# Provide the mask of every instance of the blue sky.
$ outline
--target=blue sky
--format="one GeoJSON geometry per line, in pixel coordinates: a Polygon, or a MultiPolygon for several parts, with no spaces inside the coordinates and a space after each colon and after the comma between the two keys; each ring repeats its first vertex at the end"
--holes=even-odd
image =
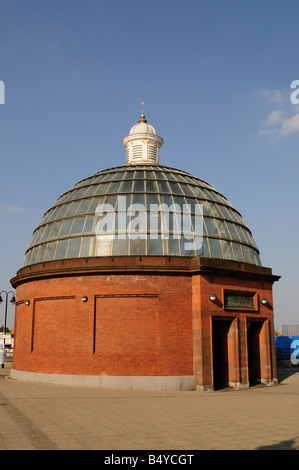
{"type": "MultiPolygon", "coordinates": [[[[120,142],[139,118],[141,101],[145,101],[145,115],[165,142],[160,151],[160,163],[184,170],[208,182],[226,196],[239,211],[250,228],[261,253],[262,264],[283,277],[274,286],[275,325],[279,330],[282,324],[299,323],[298,304],[294,295],[298,288],[298,183],[299,105],[291,103],[291,82],[299,79],[297,2],[293,0],[205,0],[153,0],[149,2],[126,0],[0,0],[0,79],[5,85],[5,104],[0,104],[0,147],[1,169],[0,199],[1,217],[0,246],[1,251],[0,289],[11,289],[10,280],[23,264],[24,254],[33,231],[45,212],[58,197],[80,180],[101,170],[125,163],[125,150],[120,142]]],[[[13,310],[9,309],[9,325],[13,326],[13,310]]],[[[0,308],[0,324],[4,313],[3,304],[0,308]]]]}

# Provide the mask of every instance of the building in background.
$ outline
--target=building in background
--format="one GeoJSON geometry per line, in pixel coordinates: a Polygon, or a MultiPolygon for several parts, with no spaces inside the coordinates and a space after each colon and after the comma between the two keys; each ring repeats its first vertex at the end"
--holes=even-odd
{"type": "Polygon", "coordinates": [[[181,170],[159,164],[159,149],[163,144],[154,127],[148,124],[142,111],[140,120],[123,140],[126,151],[126,164],[104,170],[82,180],[60,197],[46,213],[34,233],[26,253],[24,265],[11,282],[16,291],[15,336],[12,377],[20,379],[131,389],[184,390],[211,390],[227,386],[243,388],[256,383],[273,384],[277,382],[276,373],[272,287],[279,277],[272,274],[272,270],[261,265],[258,249],[250,231],[237,209],[218,191],[205,182],[181,170]]]}
{"type": "Polygon", "coordinates": [[[299,325],[282,325],[282,335],[285,336],[299,336],[299,325]]]}

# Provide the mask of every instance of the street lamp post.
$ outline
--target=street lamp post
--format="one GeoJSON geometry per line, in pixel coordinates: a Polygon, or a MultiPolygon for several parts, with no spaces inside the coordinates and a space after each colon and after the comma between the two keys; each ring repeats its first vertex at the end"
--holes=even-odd
{"type": "MultiPolygon", "coordinates": [[[[13,304],[15,304],[15,296],[13,292],[11,291],[6,291],[4,290],[0,292],[0,304],[4,302],[3,301],[2,294],[5,294],[5,310],[4,327],[4,336],[5,334],[6,332],[7,319],[7,315],[8,301],[9,294],[12,294],[12,297],[10,301],[13,304]]],[[[3,342],[3,349],[5,355],[5,336],[4,337],[3,342]]],[[[3,358],[2,364],[2,368],[4,368],[4,360],[3,358]]]]}

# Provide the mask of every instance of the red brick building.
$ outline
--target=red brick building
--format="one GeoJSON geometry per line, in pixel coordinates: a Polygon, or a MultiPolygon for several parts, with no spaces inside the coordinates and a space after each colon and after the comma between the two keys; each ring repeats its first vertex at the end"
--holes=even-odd
{"type": "Polygon", "coordinates": [[[243,388],[258,382],[270,385],[277,382],[276,374],[273,313],[272,286],[279,277],[273,275],[271,269],[261,266],[258,249],[240,213],[216,190],[207,183],[185,172],[158,164],[158,150],[164,142],[142,116],[123,141],[127,151],[127,164],[102,171],[80,182],[60,197],[46,213],[34,233],[26,254],[24,266],[11,281],[16,293],[15,340],[12,377],[21,379],[104,387],[167,390],[210,390],[225,386],[243,388]]]}

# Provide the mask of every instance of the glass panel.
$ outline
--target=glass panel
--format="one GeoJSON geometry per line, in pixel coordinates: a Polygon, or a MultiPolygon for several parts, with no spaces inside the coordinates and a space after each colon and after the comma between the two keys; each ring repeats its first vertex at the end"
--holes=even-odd
{"type": "Polygon", "coordinates": [[[36,259],[38,254],[39,248],[40,247],[35,247],[31,250],[30,263],[31,264],[35,264],[37,263],[36,259]]]}
{"type": "Polygon", "coordinates": [[[158,205],[159,207],[160,201],[157,195],[147,195],[146,200],[146,204],[147,210],[150,210],[152,204],[153,205],[158,205]]]}
{"type": "Polygon", "coordinates": [[[44,241],[48,240],[49,235],[51,230],[53,226],[53,223],[51,223],[47,225],[43,235],[42,241],[44,241]]]}
{"type": "Polygon", "coordinates": [[[44,260],[44,256],[46,249],[47,245],[46,244],[42,244],[40,247],[36,261],[38,263],[43,261],[44,260]]]}
{"type": "Polygon", "coordinates": [[[46,253],[44,259],[44,261],[50,261],[54,259],[54,255],[57,242],[50,242],[49,244],[48,242],[46,253]]]}
{"type": "Polygon", "coordinates": [[[70,204],[66,204],[64,205],[63,205],[59,213],[59,218],[63,218],[65,215],[65,214],[69,208],[70,204]]]}
{"type": "Polygon", "coordinates": [[[108,188],[110,183],[102,183],[95,189],[94,193],[97,195],[101,195],[105,194],[108,188]]]}
{"type": "Polygon", "coordinates": [[[239,222],[240,219],[239,218],[235,212],[236,211],[230,210],[229,211],[230,215],[233,220],[233,221],[238,222],[239,222]]]}
{"type": "Polygon", "coordinates": [[[93,199],[88,211],[89,214],[95,214],[98,207],[100,208],[104,201],[104,197],[98,197],[93,199]]]}
{"type": "Polygon", "coordinates": [[[120,181],[116,182],[111,183],[110,187],[109,188],[109,193],[118,193],[119,191],[119,190],[121,183],[120,181]]]}
{"type": "Polygon", "coordinates": [[[124,176],[124,180],[132,180],[134,177],[134,171],[127,171],[126,175],[124,176]]]}
{"type": "Polygon", "coordinates": [[[162,239],[151,239],[149,238],[147,242],[148,248],[148,255],[155,255],[160,256],[158,255],[163,255],[162,239]]]}
{"type": "Polygon", "coordinates": [[[134,195],[133,193],[132,200],[132,204],[141,204],[144,208],[145,210],[145,195],[134,195]]]}
{"type": "Polygon", "coordinates": [[[193,191],[196,197],[198,197],[202,199],[205,199],[205,196],[202,190],[197,186],[192,186],[193,191]]]}
{"type": "Polygon", "coordinates": [[[220,240],[211,238],[210,237],[209,241],[211,252],[211,256],[214,258],[220,258],[221,260],[222,256],[223,258],[220,244],[220,240]]]}
{"type": "Polygon", "coordinates": [[[144,177],[144,172],[142,171],[136,171],[134,178],[135,179],[142,179],[143,181],[144,177]]]}
{"type": "Polygon", "coordinates": [[[174,183],[170,182],[169,184],[171,189],[171,192],[175,194],[183,194],[183,193],[178,183],[174,183]]]}
{"type": "Polygon", "coordinates": [[[91,237],[83,237],[81,248],[80,257],[85,257],[92,256],[92,252],[91,254],[90,251],[91,237]]]}
{"type": "Polygon", "coordinates": [[[72,238],[74,239],[70,239],[66,257],[69,258],[78,258],[81,240],[81,238],[72,238]]]}
{"type": "Polygon", "coordinates": [[[208,234],[213,235],[220,235],[218,231],[217,225],[215,219],[210,219],[212,218],[205,217],[204,221],[206,225],[207,231],[208,234]]]}
{"type": "Polygon", "coordinates": [[[179,174],[176,174],[177,180],[183,183],[186,183],[186,181],[185,177],[179,174]]]}
{"type": "Polygon", "coordinates": [[[110,177],[110,181],[115,181],[119,179],[120,179],[120,173],[116,172],[115,172],[111,174],[110,177]]]}
{"type": "Polygon", "coordinates": [[[190,187],[186,184],[181,184],[181,186],[183,193],[187,196],[194,196],[194,194],[190,187]]]}
{"type": "Polygon", "coordinates": [[[112,255],[119,256],[128,256],[128,239],[120,239],[116,238],[114,241],[113,246],[112,255]]]}
{"type": "Polygon", "coordinates": [[[43,233],[45,229],[45,227],[43,227],[39,229],[38,234],[34,242],[35,242],[35,244],[39,243],[39,242],[42,238],[43,233]]]}
{"type": "Polygon", "coordinates": [[[117,206],[116,207],[117,211],[121,212],[122,211],[126,211],[129,207],[131,204],[132,195],[124,195],[122,194],[118,196],[117,206]]]}
{"type": "Polygon", "coordinates": [[[241,241],[243,242],[247,242],[247,240],[245,236],[241,227],[237,225],[235,225],[235,228],[239,236],[241,241]]]}
{"type": "Polygon", "coordinates": [[[165,241],[166,249],[166,254],[169,255],[180,255],[179,240],[180,239],[176,239],[171,235],[170,235],[168,240],[165,241]]]}
{"type": "Polygon", "coordinates": [[[203,238],[203,243],[202,248],[200,253],[197,253],[198,255],[209,258],[210,256],[211,258],[208,242],[206,238],[203,238]]]}
{"type": "Polygon", "coordinates": [[[149,192],[157,192],[156,182],[154,181],[146,181],[146,191],[149,192]]]}
{"type": "MultiPolygon", "coordinates": [[[[106,196],[104,203],[106,205],[112,206],[113,210],[115,210],[116,206],[116,202],[117,196],[106,196]]],[[[109,206],[108,209],[110,209],[109,206]]]]}
{"type": "Polygon", "coordinates": [[[167,172],[167,179],[172,182],[176,182],[178,181],[175,174],[169,172],[168,174],[167,172]]]}
{"type": "Polygon", "coordinates": [[[244,245],[242,245],[242,249],[244,258],[246,263],[251,263],[251,259],[249,247],[244,245]]]}
{"type": "Polygon", "coordinates": [[[155,174],[153,171],[146,171],[145,175],[146,179],[156,179],[155,174]]]}
{"type": "Polygon", "coordinates": [[[80,217],[75,219],[72,229],[72,234],[77,234],[82,233],[83,229],[83,226],[85,221],[85,217],[80,217]]]}
{"type": "Polygon", "coordinates": [[[131,256],[138,255],[138,256],[145,255],[146,253],[146,240],[144,239],[139,238],[136,240],[130,240],[130,254],[131,256]]]}
{"type": "Polygon", "coordinates": [[[98,183],[102,181],[104,176],[105,175],[99,175],[99,176],[95,178],[94,183],[98,183]]]}
{"type": "Polygon", "coordinates": [[[244,258],[239,244],[237,243],[232,242],[234,252],[236,261],[244,262],[244,258]]]}
{"type": "Polygon", "coordinates": [[[220,235],[223,238],[231,238],[227,228],[225,222],[220,220],[215,220],[216,225],[220,235]]]}
{"type": "Polygon", "coordinates": [[[49,222],[55,219],[55,217],[58,212],[61,208],[59,205],[58,207],[57,207],[53,210],[52,210],[47,219],[48,223],[49,222]]]}
{"type": "Polygon", "coordinates": [[[93,223],[95,219],[95,216],[91,215],[93,216],[87,216],[86,221],[84,228],[84,233],[92,232],[93,227],[93,223]]]}
{"type": "Polygon", "coordinates": [[[226,222],[228,230],[229,230],[230,235],[233,240],[238,240],[239,242],[239,237],[236,230],[235,225],[229,222],[226,222]]]}
{"type": "Polygon", "coordinates": [[[161,195],[161,201],[162,205],[163,203],[167,205],[169,207],[173,205],[174,204],[172,196],[163,195],[162,197],[161,195]]]}
{"type": "Polygon", "coordinates": [[[158,181],[160,182],[157,182],[158,186],[160,192],[170,193],[171,191],[169,185],[169,183],[165,181],[166,182],[162,181],[158,181]]]}
{"type": "MultiPolygon", "coordinates": [[[[73,193],[75,192],[71,191],[66,195],[64,202],[66,202],[72,199],[73,197],[73,193]]],[[[76,190],[76,192],[80,191],[78,190],[80,189],[76,190]]]]}
{"type": "Polygon", "coordinates": [[[174,197],[173,198],[174,204],[179,206],[181,212],[183,212],[184,208],[184,206],[186,203],[186,202],[185,198],[181,197],[172,196],[174,197]]]}
{"type": "Polygon", "coordinates": [[[66,240],[60,240],[58,241],[56,250],[55,257],[54,259],[57,260],[61,259],[65,259],[66,250],[68,242],[68,239],[64,239],[66,240]]]}
{"type": "Polygon", "coordinates": [[[232,210],[226,206],[222,206],[221,209],[222,212],[226,220],[230,221],[234,221],[235,219],[232,214],[232,210]]]}
{"type": "Polygon", "coordinates": [[[60,232],[60,237],[68,235],[70,230],[71,224],[72,226],[73,219],[66,219],[65,221],[64,219],[63,225],[60,232]]]}
{"type": "Polygon", "coordinates": [[[77,211],[77,215],[82,214],[86,214],[91,203],[91,199],[83,199],[81,202],[77,211]]]}
{"type": "Polygon", "coordinates": [[[75,215],[76,212],[79,206],[80,202],[81,201],[77,201],[72,203],[71,204],[68,211],[67,210],[66,216],[69,217],[75,215]]]}
{"type": "Polygon", "coordinates": [[[60,222],[55,222],[53,226],[51,231],[49,239],[50,238],[55,238],[57,237],[62,224],[62,221],[58,221],[60,222]]]}
{"type": "Polygon", "coordinates": [[[133,188],[133,192],[144,192],[144,181],[143,181],[137,180],[139,181],[135,181],[134,184],[133,188]]]}
{"type": "Polygon", "coordinates": [[[210,203],[210,208],[212,212],[215,217],[225,218],[221,210],[220,206],[215,203],[210,203]]]}
{"type": "Polygon", "coordinates": [[[213,197],[211,195],[211,191],[210,191],[203,189],[202,188],[203,197],[205,200],[210,201],[214,201],[213,197]]]}
{"type": "Polygon", "coordinates": [[[234,254],[232,248],[231,242],[225,240],[221,240],[221,244],[223,253],[223,258],[225,259],[234,260],[234,254]]]}
{"type": "Polygon", "coordinates": [[[125,181],[122,183],[121,190],[119,190],[123,193],[130,192],[132,191],[132,183],[134,182],[130,181],[125,181]]]}
{"type": "Polygon", "coordinates": [[[194,237],[192,239],[188,238],[182,237],[180,241],[181,248],[181,252],[183,256],[195,256],[195,254],[194,237]]]}

